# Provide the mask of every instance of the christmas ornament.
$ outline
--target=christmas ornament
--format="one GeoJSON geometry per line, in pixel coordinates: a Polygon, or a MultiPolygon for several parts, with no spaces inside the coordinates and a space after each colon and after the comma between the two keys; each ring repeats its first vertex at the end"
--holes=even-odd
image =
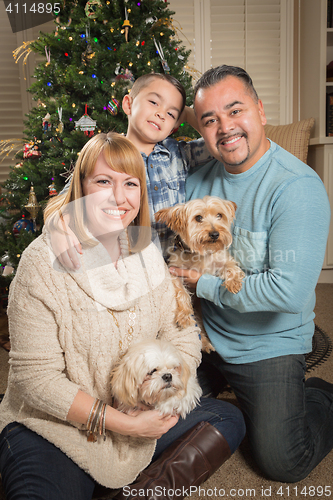
{"type": "Polygon", "coordinates": [[[4,252],[6,253],[1,257],[0,261],[2,266],[6,266],[7,265],[11,266],[10,259],[8,252],[4,252]]]}
{"type": "Polygon", "coordinates": [[[157,22],[157,18],[156,16],[152,16],[152,17],[147,18],[145,21],[147,25],[149,24],[153,24],[157,22]]]}
{"type": "Polygon", "coordinates": [[[52,181],[51,185],[48,186],[49,192],[49,196],[54,196],[58,194],[56,190],[54,182],[52,181]]]}
{"type": "Polygon", "coordinates": [[[49,113],[47,112],[48,113],[44,116],[42,124],[44,133],[45,133],[50,131],[52,127],[51,122],[51,117],[49,113]]]}
{"type": "Polygon", "coordinates": [[[15,269],[14,268],[14,267],[7,265],[6,265],[3,270],[2,276],[9,276],[13,274],[15,269]]]}
{"type": "Polygon", "coordinates": [[[37,201],[33,186],[31,186],[27,205],[23,206],[30,214],[32,218],[33,222],[33,230],[36,231],[36,219],[40,206],[37,201]]]}
{"type": "Polygon", "coordinates": [[[121,69],[121,72],[118,71],[118,73],[115,79],[115,82],[117,82],[121,81],[125,83],[125,87],[127,90],[131,89],[135,80],[133,75],[131,71],[127,68],[124,70],[125,69],[121,69]]]}
{"type": "MultiPolygon", "coordinates": [[[[66,165],[64,168],[64,172],[59,174],[61,175],[60,176],[68,180],[66,182],[70,179],[72,175],[75,167],[75,163],[72,161],[71,160],[70,166],[67,170],[66,165]]],[[[72,152],[73,154],[73,149],[72,152]]],[[[64,163],[63,165],[65,165],[64,163]]]]}
{"type": "Polygon", "coordinates": [[[116,116],[119,110],[120,106],[119,102],[115,98],[111,98],[111,99],[108,104],[107,108],[110,113],[112,116],[116,116]]]}
{"type": "Polygon", "coordinates": [[[34,141],[31,140],[29,143],[24,144],[23,155],[24,158],[37,158],[41,156],[41,152],[38,150],[38,146],[36,145],[34,141]]]}
{"type": "Polygon", "coordinates": [[[125,20],[122,26],[124,28],[125,34],[125,39],[127,43],[128,41],[128,36],[129,28],[134,26],[132,25],[131,25],[128,19],[128,12],[125,6],[125,20]]]}
{"type": "Polygon", "coordinates": [[[81,60],[84,65],[87,65],[95,55],[95,53],[92,49],[91,45],[88,42],[86,50],[82,53],[81,60]]]}
{"type": "Polygon", "coordinates": [[[11,275],[14,271],[14,267],[12,265],[10,261],[10,258],[7,251],[1,258],[1,265],[2,265],[4,269],[3,268],[2,276],[7,276],[11,275]]]}
{"type": "Polygon", "coordinates": [[[46,56],[47,61],[45,65],[46,67],[50,65],[50,56],[51,58],[50,48],[48,51],[47,46],[45,46],[45,50],[46,56]]]}
{"type": "Polygon", "coordinates": [[[57,130],[61,135],[62,131],[63,133],[64,125],[62,121],[62,107],[57,109],[59,118],[59,124],[57,130]]]}
{"type": "Polygon", "coordinates": [[[18,235],[21,231],[23,229],[27,231],[35,232],[34,229],[33,225],[33,221],[29,219],[23,218],[19,220],[13,225],[13,233],[15,236],[19,236],[18,235]]]}
{"type": "Polygon", "coordinates": [[[96,127],[97,122],[93,120],[88,116],[87,111],[87,105],[85,105],[85,114],[77,121],[75,121],[75,129],[79,129],[84,132],[85,135],[90,136],[90,137],[94,135],[94,130],[96,127]]]}
{"type": "Polygon", "coordinates": [[[98,8],[99,10],[102,6],[101,0],[88,0],[88,1],[85,6],[85,13],[87,17],[91,19],[95,19],[98,15],[98,8]]]}
{"type": "Polygon", "coordinates": [[[60,26],[60,17],[57,17],[55,21],[58,25],[55,31],[55,36],[58,36],[58,32],[59,28],[63,30],[67,29],[67,27],[69,27],[72,21],[72,20],[70,17],[66,26],[60,26]]]}
{"type": "Polygon", "coordinates": [[[90,38],[90,28],[86,27],[86,35],[80,35],[83,36],[86,40],[87,46],[85,51],[82,54],[81,59],[84,65],[85,65],[95,56],[95,52],[93,51],[91,46],[89,42],[90,38]]]}
{"type": "Polygon", "coordinates": [[[160,57],[163,69],[165,73],[169,74],[170,72],[170,68],[164,56],[163,50],[159,41],[158,43],[155,38],[153,38],[155,46],[160,57]]]}

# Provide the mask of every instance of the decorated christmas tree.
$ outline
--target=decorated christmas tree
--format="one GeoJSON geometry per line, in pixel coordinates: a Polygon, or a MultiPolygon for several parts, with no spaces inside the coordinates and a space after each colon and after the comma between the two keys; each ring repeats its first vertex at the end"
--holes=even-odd
{"type": "MultiPolygon", "coordinates": [[[[187,90],[188,104],[192,103],[192,78],[187,69],[188,51],[182,46],[179,38],[181,29],[173,19],[167,3],[161,0],[61,0],[59,13],[54,16],[55,27],[52,33],[40,33],[39,38],[30,44],[29,48],[45,57],[35,70],[35,81],[29,89],[36,105],[27,116],[23,149],[17,156],[16,163],[11,169],[8,180],[4,183],[1,203],[0,246],[0,258],[2,266],[17,267],[22,251],[42,230],[42,210],[49,198],[61,190],[76,161],[78,153],[85,143],[95,133],[113,130],[125,134],[127,127],[127,118],[121,108],[122,98],[131,88],[136,78],[148,72],[169,73],[179,79],[187,90]]],[[[173,136],[196,137],[195,132],[185,123],[173,136]]]]}

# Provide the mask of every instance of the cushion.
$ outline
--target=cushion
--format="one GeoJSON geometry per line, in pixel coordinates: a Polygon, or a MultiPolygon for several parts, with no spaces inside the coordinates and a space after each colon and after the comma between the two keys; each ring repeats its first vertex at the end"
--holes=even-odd
{"type": "Polygon", "coordinates": [[[307,162],[308,148],[310,133],[315,121],[314,118],[309,118],[291,124],[274,126],[269,124],[265,125],[265,132],[267,137],[282,147],[305,163],[307,162]]]}

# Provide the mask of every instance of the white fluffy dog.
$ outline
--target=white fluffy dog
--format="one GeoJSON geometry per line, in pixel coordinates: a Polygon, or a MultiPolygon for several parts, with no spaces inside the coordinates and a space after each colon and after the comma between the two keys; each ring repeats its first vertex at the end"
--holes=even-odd
{"type": "Polygon", "coordinates": [[[170,342],[163,340],[146,340],[131,345],[126,353],[112,371],[111,376],[111,390],[118,403],[118,410],[125,412],[129,412],[134,409],[158,409],[163,415],[172,414],[178,414],[183,418],[197,405],[202,392],[196,378],[192,375],[179,350],[170,342]]]}

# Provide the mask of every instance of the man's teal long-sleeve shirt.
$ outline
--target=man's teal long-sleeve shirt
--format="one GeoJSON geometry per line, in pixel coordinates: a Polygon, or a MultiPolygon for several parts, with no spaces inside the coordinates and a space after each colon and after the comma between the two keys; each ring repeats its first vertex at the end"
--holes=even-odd
{"type": "Polygon", "coordinates": [[[229,174],[221,163],[215,160],[190,172],[186,184],[186,199],[201,198],[207,194],[233,201],[237,204],[236,218],[233,228],[233,242],[231,252],[246,274],[242,289],[235,295],[227,291],[219,277],[204,274],[197,283],[197,295],[201,298],[204,325],[213,345],[224,360],[231,363],[246,363],[283,355],[311,352],[314,322],[315,288],[323,263],[330,221],[330,207],[325,187],[317,174],[310,167],[271,141],[271,147],[252,168],[242,174],[229,174]]]}

